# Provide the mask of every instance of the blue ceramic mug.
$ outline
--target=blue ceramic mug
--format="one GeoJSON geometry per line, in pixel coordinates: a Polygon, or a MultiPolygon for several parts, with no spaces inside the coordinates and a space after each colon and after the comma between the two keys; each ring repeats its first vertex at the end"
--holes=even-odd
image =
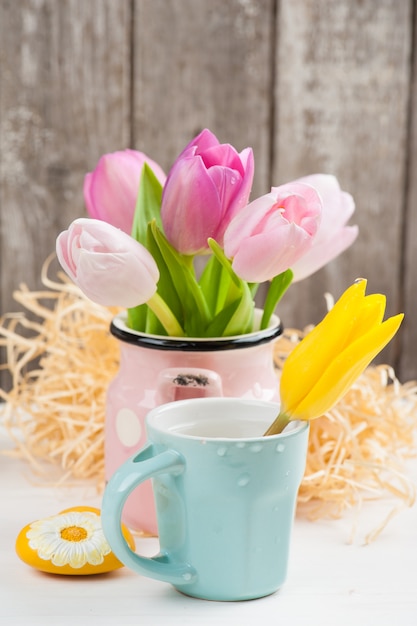
{"type": "Polygon", "coordinates": [[[308,439],[308,422],[292,422],[281,435],[262,437],[278,412],[277,404],[261,401],[219,397],[192,399],[165,404],[153,409],[147,416],[148,444],[122,465],[111,478],[105,490],[102,506],[102,521],[104,533],[114,553],[124,564],[140,574],[167,582],[185,594],[211,600],[241,600],[262,597],[275,592],[285,581],[297,493],[304,472],[308,439]],[[140,556],[129,548],[121,532],[121,517],[125,501],[135,486],[152,477],[159,533],[160,553],[152,558],[140,556]]]}

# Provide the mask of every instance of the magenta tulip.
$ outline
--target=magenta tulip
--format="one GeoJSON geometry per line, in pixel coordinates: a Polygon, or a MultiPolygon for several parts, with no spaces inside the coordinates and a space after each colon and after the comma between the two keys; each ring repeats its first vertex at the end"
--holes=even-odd
{"type": "Polygon", "coordinates": [[[226,230],[224,238],[224,249],[227,257],[233,259],[232,266],[237,275],[246,281],[259,283],[269,280],[292,267],[295,263],[311,246],[319,224],[323,204],[318,194],[311,186],[297,182],[292,182],[273,189],[270,193],[256,199],[239,212],[226,230]]]}
{"type": "Polygon", "coordinates": [[[153,258],[146,248],[121,230],[103,221],[85,218],[74,220],[67,230],[62,232],[57,238],[56,249],[59,262],[67,274],[88,298],[101,305],[110,306],[133,307],[148,301],[156,291],[156,284],[159,278],[159,271],[153,258]]]}
{"type": "Polygon", "coordinates": [[[247,204],[251,189],[254,171],[254,162],[252,148],[246,148],[240,154],[230,144],[220,144],[216,137],[206,128],[187,146],[177,159],[170,171],[163,191],[161,216],[165,234],[172,245],[181,253],[191,255],[208,251],[207,238],[212,237],[222,246],[224,232],[233,217],[247,204]]]}
{"type": "Polygon", "coordinates": [[[88,213],[91,217],[107,222],[129,234],[131,233],[133,219],[143,165],[145,162],[149,165],[160,182],[164,184],[166,177],[159,165],[148,157],[144,153],[132,150],[126,150],[102,155],[94,171],[85,175],[84,184],[84,197],[88,213]]]}
{"type": "Polygon", "coordinates": [[[358,226],[345,226],[355,210],[355,204],[351,195],[341,190],[337,180],[333,175],[316,174],[301,178],[298,182],[306,183],[314,187],[321,197],[323,205],[322,217],[319,228],[311,247],[291,268],[294,274],[293,281],[299,281],[311,275],[345,250],[354,242],[358,234],[358,226]]]}

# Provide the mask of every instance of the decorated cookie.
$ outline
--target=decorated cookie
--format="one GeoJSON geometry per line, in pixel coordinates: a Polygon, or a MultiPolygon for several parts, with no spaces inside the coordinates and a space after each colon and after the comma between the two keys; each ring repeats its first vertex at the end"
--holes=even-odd
{"type": "MultiPolygon", "coordinates": [[[[28,565],[44,572],[68,575],[84,575],[106,573],[124,566],[112,552],[102,530],[100,513],[100,509],[84,506],[79,506],[67,509],[54,516],[35,521],[24,527],[20,532],[16,541],[16,551],[18,556],[28,565]]],[[[135,550],[135,542],[127,527],[122,526],[124,537],[131,548],[135,550]]]]}

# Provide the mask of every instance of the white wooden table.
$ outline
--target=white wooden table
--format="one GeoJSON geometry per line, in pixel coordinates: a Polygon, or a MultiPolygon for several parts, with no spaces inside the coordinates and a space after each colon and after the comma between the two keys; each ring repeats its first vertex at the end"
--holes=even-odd
{"type": "MultiPolygon", "coordinates": [[[[55,514],[67,507],[81,505],[100,506],[100,498],[92,486],[70,487],[48,487],[32,485],[33,474],[26,463],[0,454],[1,525],[0,530],[0,624],[72,626],[92,624],[124,626],[216,625],[241,626],[249,625],[322,626],[417,626],[417,506],[403,511],[392,521],[376,541],[365,547],[362,543],[364,535],[375,527],[389,509],[389,503],[367,504],[359,516],[359,527],[353,544],[348,543],[352,525],[352,519],[311,522],[296,518],[293,536],[288,581],[278,593],[263,599],[238,603],[209,602],[185,597],[166,584],[141,577],[125,568],[111,574],[92,577],[65,577],[43,574],[28,567],[17,558],[14,549],[16,536],[22,527],[33,520],[55,514]]],[[[139,552],[150,555],[157,550],[157,539],[142,539],[137,542],[139,552]]],[[[10,442],[0,430],[0,451],[10,448],[10,442]]],[[[417,479],[417,463],[410,470],[417,479]]]]}

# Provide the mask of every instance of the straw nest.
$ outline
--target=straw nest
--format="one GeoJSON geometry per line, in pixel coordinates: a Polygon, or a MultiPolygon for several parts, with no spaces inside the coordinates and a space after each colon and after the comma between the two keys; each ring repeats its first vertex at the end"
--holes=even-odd
{"type": "MultiPolygon", "coordinates": [[[[13,296],[26,312],[6,314],[0,321],[0,344],[7,351],[4,368],[10,372],[12,382],[10,392],[0,388],[0,399],[4,400],[3,422],[15,445],[14,450],[8,453],[28,459],[40,483],[77,481],[87,479],[93,480],[101,491],[104,483],[104,421],[106,388],[118,369],[119,353],[117,342],[108,332],[110,320],[117,311],[94,305],[61,273],[54,282],[48,276],[48,259],[42,271],[43,291],[31,291],[23,284],[13,296]]],[[[399,510],[415,503],[415,487],[407,472],[407,461],[415,452],[417,421],[417,384],[412,382],[401,384],[390,366],[382,365],[368,368],[342,400],[328,413],[311,423],[306,472],[299,492],[298,513],[312,519],[341,516],[346,510],[361,506],[365,500],[387,498],[392,502],[388,514],[366,538],[367,542],[373,540],[399,510]]],[[[275,360],[278,372],[285,358],[304,333],[288,329],[275,346],[275,360]]]]}

